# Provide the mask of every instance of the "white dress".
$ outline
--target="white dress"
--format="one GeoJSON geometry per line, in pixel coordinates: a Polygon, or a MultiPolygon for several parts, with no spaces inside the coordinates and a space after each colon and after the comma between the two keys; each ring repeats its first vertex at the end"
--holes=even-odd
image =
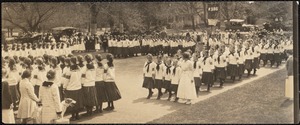
{"type": "Polygon", "coordinates": [[[197,97],[196,91],[195,88],[195,83],[191,81],[193,81],[193,63],[189,60],[187,61],[182,61],[181,64],[181,70],[182,70],[180,79],[178,87],[177,97],[183,99],[196,99],[197,97]]]}

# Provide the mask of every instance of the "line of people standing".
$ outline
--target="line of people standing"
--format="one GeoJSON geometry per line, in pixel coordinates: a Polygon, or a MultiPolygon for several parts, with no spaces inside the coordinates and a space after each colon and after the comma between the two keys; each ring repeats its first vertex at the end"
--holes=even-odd
{"type": "Polygon", "coordinates": [[[115,73],[113,61],[113,57],[110,53],[106,56],[106,60],[99,54],[94,57],[89,54],[85,56],[75,56],[71,54],[67,56],[54,56],[45,54],[43,57],[34,57],[30,54],[29,57],[16,56],[12,57],[7,56],[2,59],[2,67],[3,71],[2,76],[2,81],[8,83],[8,88],[4,91],[9,91],[9,94],[1,95],[12,100],[7,100],[7,107],[9,103],[18,111],[17,118],[20,118],[24,124],[34,117],[33,114],[37,106],[42,106],[42,123],[51,123],[52,120],[61,117],[61,110],[60,103],[65,99],[70,98],[76,101],[76,104],[72,107],[68,107],[68,111],[72,114],[71,120],[79,120],[79,113],[84,107],[88,112],[82,116],[90,116],[94,113],[100,113],[104,110],[109,111],[114,110],[115,107],[113,102],[117,100],[121,99],[121,95],[115,83],[115,73]],[[107,107],[103,109],[101,104],[105,102],[109,103],[107,107]],[[95,111],[93,111],[93,107],[97,107],[95,111]]]}

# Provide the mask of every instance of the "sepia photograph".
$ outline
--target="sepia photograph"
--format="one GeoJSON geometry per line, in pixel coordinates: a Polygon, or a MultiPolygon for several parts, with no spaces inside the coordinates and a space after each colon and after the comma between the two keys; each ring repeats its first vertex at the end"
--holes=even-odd
{"type": "Polygon", "coordinates": [[[181,1],[135,2],[131,1],[115,2],[110,1],[72,2],[1,2],[1,31],[2,97],[2,123],[7,124],[175,124],[288,124],[299,123],[299,88],[298,13],[299,3],[294,1],[181,1]]]}

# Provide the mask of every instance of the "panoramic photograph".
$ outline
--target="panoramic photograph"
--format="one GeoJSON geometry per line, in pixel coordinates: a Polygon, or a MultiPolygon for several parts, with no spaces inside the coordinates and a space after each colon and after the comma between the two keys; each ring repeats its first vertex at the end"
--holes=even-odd
{"type": "Polygon", "coordinates": [[[120,124],[124,123],[153,124],[293,124],[297,119],[294,109],[300,105],[293,100],[299,100],[294,87],[298,87],[299,82],[294,80],[295,64],[295,39],[295,20],[293,7],[296,2],[288,1],[230,1],[162,2],[1,2],[1,20],[2,34],[1,39],[2,89],[2,123],[9,124],[120,124]]]}

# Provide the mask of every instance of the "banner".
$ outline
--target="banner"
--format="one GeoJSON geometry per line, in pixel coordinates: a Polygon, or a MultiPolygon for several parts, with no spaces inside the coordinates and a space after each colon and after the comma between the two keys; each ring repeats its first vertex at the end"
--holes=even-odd
{"type": "Polygon", "coordinates": [[[208,25],[216,26],[216,24],[220,21],[217,19],[208,19],[208,25]]]}

